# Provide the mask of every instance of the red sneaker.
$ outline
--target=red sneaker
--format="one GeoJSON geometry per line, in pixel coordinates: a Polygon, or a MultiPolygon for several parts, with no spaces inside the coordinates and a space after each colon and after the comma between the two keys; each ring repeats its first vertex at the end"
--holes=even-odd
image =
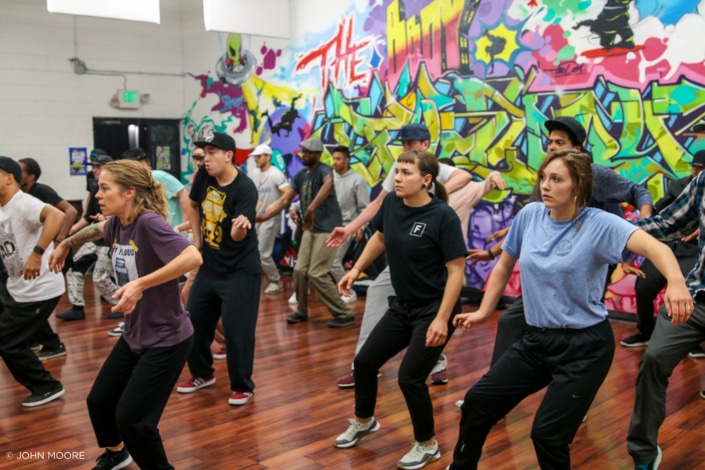
{"type": "Polygon", "coordinates": [[[222,360],[226,359],[227,356],[225,347],[220,347],[218,351],[213,354],[213,358],[217,360],[222,360]]]}
{"type": "Polygon", "coordinates": [[[351,388],[355,386],[355,382],[354,373],[355,372],[351,371],[347,374],[337,379],[337,383],[338,387],[343,388],[351,388]]]}
{"type": "Polygon", "coordinates": [[[228,401],[229,405],[244,405],[250,400],[253,394],[252,392],[234,391],[228,401]]]}
{"type": "Polygon", "coordinates": [[[200,378],[193,377],[189,380],[179,385],[176,390],[180,393],[192,393],[197,391],[202,388],[215,384],[216,380],[214,374],[208,377],[200,378]]]}

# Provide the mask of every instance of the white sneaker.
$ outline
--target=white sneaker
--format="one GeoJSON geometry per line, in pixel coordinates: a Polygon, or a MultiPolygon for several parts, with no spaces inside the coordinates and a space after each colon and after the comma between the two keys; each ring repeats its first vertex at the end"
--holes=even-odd
{"type": "Polygon", "coordinates": [[[341,299],[345,304],[353,302],[357,300],[357,295],[355,291],[351,289],[351,294],[349,295],[341,295],[341,299]]]}
{"type": "Polygon", "coordinates": [[[264,289],[264,294],[271,295],[279,293],[284,291],[284,287],[282,283],[280,282],[272,282],[264,289]]]}
{"type": "Polygon", "coordinates": [[[364,423],[359,422],[354,418],[349,420],[350,424],[346,431],[336,438],[334,445],[339,448],[348,448],[354,446],[360,438],[367,434],[374,432],[380,429],[380,425],[373,416],[370,420],[364,423]]]}
{"type": "Polygon", "coordinates": [[[108,335],[111,336],[115,337],[120,336],[123,334],[124,328],[124,322],[120,322],[118,326],[119,327],[109,330],[108,335]]]}
{"type": "Polygon", "coordinates": [[[288,300],[288,303],[291,304],[295,304],[299,303],[297,301],[296,292],[294,292],[290,297],[288,300]]]}
{"type": "Polygon", "coordinates": [[[440,459],[441,455],[439,450],[437,441],[433,440],[432,444],[424,444],[416,442],[413,447],[397,464],[398,468],[406,470],[413,470],[420,469],[430,463],[440,459]]]}
{"type": "Polygon", "coordinates": [[[431,372],[431,374],[434,374],[441,371],[445,370],[447,367],[447,358],[445,354],[441,354],[441,355],[437,361],[437,362],[431,372]]]}

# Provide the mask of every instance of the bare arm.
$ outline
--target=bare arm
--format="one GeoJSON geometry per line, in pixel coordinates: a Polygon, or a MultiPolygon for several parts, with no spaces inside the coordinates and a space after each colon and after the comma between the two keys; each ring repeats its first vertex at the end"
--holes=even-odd
{"type": "Polygon", "coordinates": [[[510,277],[517,260],[504,252],[495,266],[487,282],[487,285],[480,307],[477,311],[458,315],[454,319],[455,327],[469,329],[475,324],[479,324],[487,320],[494,312],[510,277]]]}
{"type": "Polygon", "coordinates": [[[639,207],[639,219],[644,219],[650,217],[653,213],[653,206],[650,204],[646,204],[639,207]]]}
{"type": "Polygon", "coordinates": [[[200,219],[199,204],[197,201],[191,200],[187,212],[187,216],[192,232],[193,238],[193,242],[195,246],[198,250],[202,250],[202,237],[200,219]]]}
{"type": "Polygon", "coordinates": [[[350,295],[350,289],[355,281],[359,277],[360,273],[384,252],[384,237],[382,232],[376,231],[368,241],[362,253],[354,265],[338,283],[338,289],[341,294],[346,295],[350,295]]]}
{"type": "Polygon", "coordinates": [[[453,309],[459,298],[462,286],[465,263],[464,257],[460,257],[450,261],[446,265],[448,273],[441,304],[435,318],[429,326],[426,336],[426,347],[432,347],[440,346],[446,342],[448,337],[448,321],[452,313],[453,309]]]}
{"type": "Polygon", "coordinates": [[[53,271],[59,273],[63,268],[65,259],[70,249],[79,247],[85,243],[98,240],[103,238],[103,228],[106,222],[104,221],[84,228],[77,233],[58,244],[52,253],[49,260],[49,268],[53,271]]]}
{"type": "MultiPolygon", "coordinates": [[[[46,249],[52,241],[56,238],[63,223],[64,218],[64,214],[53,206],[45,205],[40,213],[40,220],[43,225],[41,233],[36,245],[44,249],[46,249]]],[[[43,256],[33,251],[28,258],[23,269],[23,277],[25,280],[37,278],[40,275],[43,256]]]]}
{"type": "Polygon", "coordinates": [[[458,169],[452,173],[448,180],[444,185],[448,194],[452,193],[463,187],[472,181],[472,176],[469,172],[462,170],[458,169]]]}
{"type": "Polygon", "coordinates": [[[358,229],[371,221],[380,209],[383,201],[387,194],[385,190],[382,189],[376,198],[353,220],[344,227],[336,227],[329,238],[326,241],[327,246],[339,246],[352,234],[358,229]]]}
{"type": "Polygon", "coordinates": [[[66,238],[70,231],[73,225],[77,218],[78,212],[71,204],[64,200],[62,200],[54,206],[64,213],[64,219],[62,225],[58,234],[55,240],[57,242],[61,242],[66,238]]]}
{"type": "Polygon", "coordinates": [[[190,206],[190,199],[186,189],[183,189],[175,195],[179,200],[180,205],[183,216],[186,217],[190,206]]]}
{"type": "Polygon", "coordinates": [[[284,191],[281,197],[277,200],[270,204],[265,210],[264,215],[255,217],[257,222],[263,222],[270,219],[278,214],[283,210],[290,205],[292,200],[296,194],[295,190],[289,186],[284,191]]]}

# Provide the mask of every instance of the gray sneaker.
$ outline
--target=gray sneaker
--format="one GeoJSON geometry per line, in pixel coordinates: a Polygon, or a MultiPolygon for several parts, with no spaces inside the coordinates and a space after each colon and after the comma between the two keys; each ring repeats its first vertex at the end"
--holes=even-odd
{"type": "Polygon", "coordinates": [[[350,424],[346,431],[335,439],[335,447],[342,448],[348,448],[354,446],[361,437],[368,434],[376,431],[380,429],[380,425],[373,416],[370,420],[364,423],[359,422],[354,418],[349,420],[350,424]]]}
{"type": "Polygon", "coordinates": [[[404,470],[411,470],[420,469],[430,463],[440,459],[441,455],[439,450],[437,441],[433,440],[432,444],[425,444],[416,442],[410,451],[397,463],[397,467],[404,470]]]}
{"type": "Polygon", "coordinates": [[[268,295],[272,295],[283,292],[284,291],[284,287],[282,283],[280,282],[272,282],[264,289],[264,294],[268,295]]]}

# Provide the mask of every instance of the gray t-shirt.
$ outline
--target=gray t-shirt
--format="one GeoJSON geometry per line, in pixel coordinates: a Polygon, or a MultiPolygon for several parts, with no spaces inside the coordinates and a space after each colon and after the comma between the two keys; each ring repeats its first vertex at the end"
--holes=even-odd
{"type": "MultiPolygon", "coordinates": [[[[292,189],[299,194],[301,203],[301,213],[305,213],[311,203],[315,198],[323,185],[326,175],[331,175],[333,171],[330,167],[321,162],[311,173],[307,173],[306,169],[299,171],[295,176],[292,183],[292,189]]],[[[314,212],[314,224],[312,229],[312,233],[328,233],[333,232],[334,228],[342,225],[342,218],[341,211],[336,198],[335,187],[330,194],[314,212]]]]}
{"type": "Polygon", "coordinates": [[[258,195],[258,199],[261,203],[259,214],[263,214],[268,206],[280,198],[285,188],[290,185],[285,175],[277,167],[271,166],[263,173],[257,166],[247,174],[257,187],[258,195]]]}

